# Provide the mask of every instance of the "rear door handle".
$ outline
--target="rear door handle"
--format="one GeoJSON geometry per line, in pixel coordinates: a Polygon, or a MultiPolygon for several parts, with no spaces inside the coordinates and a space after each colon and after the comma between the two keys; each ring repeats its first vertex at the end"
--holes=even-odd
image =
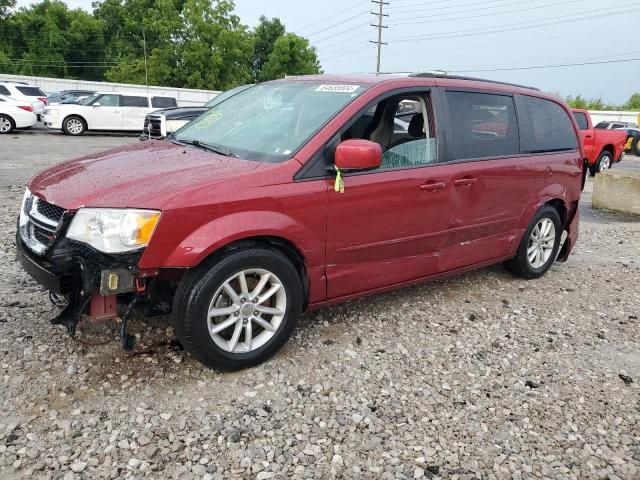
{"type": "Polygon", "coordinates": [[[438,182],[430,181],[420,186],[420,189],[427,192],[433,192],[446,188],[447,185],[446,182],[438,182]]]}
{"type": "Polygon", "coordinates": [[[463,178],[457,179],[454,181],[454,185],[460,187],[465,187],[470,186],[476,182],[478,178],[470,177],[467,177],[463,178]]]}

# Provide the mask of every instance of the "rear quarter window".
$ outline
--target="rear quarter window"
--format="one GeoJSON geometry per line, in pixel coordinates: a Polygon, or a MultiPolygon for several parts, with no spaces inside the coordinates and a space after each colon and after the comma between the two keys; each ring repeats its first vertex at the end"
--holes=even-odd
{"type": "Polygon", "coordinates": [[[171,108],[177,106],[177,102],[175,98],[167,97],[152,97],[151,103],[153,108],[171,108]]]}
{"type": "Polygon", "coordinates": [[[46,97],[46,96],[40,89],[36,87],[20,86],[16,86],[16,89],[24,95],[26,96],[39,97],[46,97]]]}
{"type": "Polygon", "coordinates": [[[10,91],[5,86],[1,85],[0,86],[0,94],[1,94],[5,95],[10,96],[10,91]]]}
{"type": "Polygon", "coordinates": [[[522,133],[522,148],[525,153],[541,153],[576,150],[578,144],[576,134],[569,116],[563,107],[552,101],[545,99],[526,96],[521,96],[526,123],[522,133]]]}

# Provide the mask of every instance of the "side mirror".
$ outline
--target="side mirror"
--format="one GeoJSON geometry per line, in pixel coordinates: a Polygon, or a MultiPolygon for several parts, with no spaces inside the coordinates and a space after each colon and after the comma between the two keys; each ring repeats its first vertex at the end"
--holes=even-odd
{"type": "Polygon", "coordinates": [[[342,142],[336,147],[334,165],[341,170],[347,171],[370,170],[380,167],[382,159],[382,151],[379,144],[371,141],[359,139],[350,139],[342,142]]]}

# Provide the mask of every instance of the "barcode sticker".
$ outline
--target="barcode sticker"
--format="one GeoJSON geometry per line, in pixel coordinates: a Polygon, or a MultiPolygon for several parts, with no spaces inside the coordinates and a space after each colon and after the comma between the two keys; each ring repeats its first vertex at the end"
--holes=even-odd
{"type": "Polygon", "coordinates": [[[320,85],[315,91],[320,92],[345,93],[353,93],[361,87],[358,85],[345,85],[329,84],[324,85],[320,85]]]}

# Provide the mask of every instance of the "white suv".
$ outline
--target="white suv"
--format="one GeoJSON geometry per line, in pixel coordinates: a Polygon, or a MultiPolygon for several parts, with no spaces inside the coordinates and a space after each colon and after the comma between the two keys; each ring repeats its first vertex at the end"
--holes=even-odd
{"type": "Polygon", "coordinates": [[[104,92],[88,97],[77,104],[58,104],[47,107],[43,116],[44,125],[49,128],[61,130],[67,135],[80,135],[89,130],[118,131],[142,131],[146,114],[167,104],[169,102],[176,106],[176,99],[169,97],[150,96],[128,93],[104,92]]]}
{"type": "Polygon", "coordinates": [[[46,95],[39,87],[25,83],[15,82],[0,82],[0,94],[4,95],[18,101],[25,101],[31,103],[32,106],[36,115],[42,115],[47,104],[47,99],[46,95]]]}

